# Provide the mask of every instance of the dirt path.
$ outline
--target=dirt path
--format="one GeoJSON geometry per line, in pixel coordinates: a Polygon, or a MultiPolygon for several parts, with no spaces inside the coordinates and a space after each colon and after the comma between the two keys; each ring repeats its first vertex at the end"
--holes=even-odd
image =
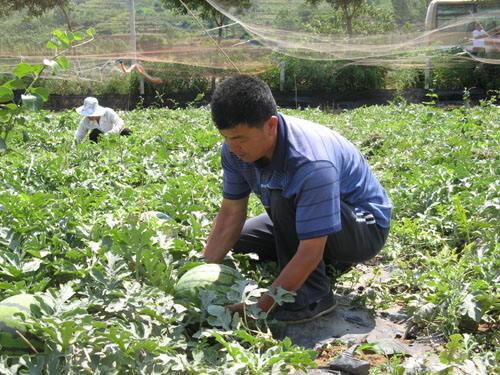
{"type": "Polygon", "coordinates": [[[334,369],[343,369],[343,374],[368,374],[369,368],[378,366],[390,360],[391,356],[398,354],[402,356],[403,367],[410,373],[423,365],[431,369],[439,365],[438,354],[442,348],[442,343],[431,338],[418,338],[410,340],[404,338],[407,327],[407,317],[401,307],[395,306],[383,311],[373,311],[361,306],[356,306],[353,302],[353,296],[356,290],[361,290],[375,278],[377,282],[382,282],[391,276],[389,270],[385,269],[375,275],[371,266],[360,265],[362,275],[357,284],[351,287],[352,293],[346,296],[337,296],[339,306],[329,314],[310,322],[305,323],[284,325],[278,324],[272,327],[273,332],[276,338],[290,337],[295,344],[308,348],[315,348],[319,353],[317,361],[319,368],[311,371],[306,374],[331,374],[334,369]],[[366,350],[373,347],[375,351],[366,350]]]}

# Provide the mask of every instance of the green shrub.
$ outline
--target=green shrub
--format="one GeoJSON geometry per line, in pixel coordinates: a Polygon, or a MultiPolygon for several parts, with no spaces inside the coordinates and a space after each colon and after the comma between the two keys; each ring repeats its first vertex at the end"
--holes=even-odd
{"type": "Polygon", "coordinates": [[[406,69],[400,69],[390,70],[387,72],[385,84],[386,84],[386,88],[396,90],[397,92],[401,92],[407,89],[414,88],[424,88],[424,74],[423,70],[419,69],[411,68],[406,69]]]}
{"type": "MultiPolygon", "coordinates": [[[[149,63],[144,65],[146,70],[151,76],[160,77],[164,82],[159,85],[155,85],[145,82],[145,96],[155,97],[155,103],[160,104],[173,97],[181,97],[193,100],[201,93],[208,93],[210,89],[211,76],[207,69],[193,66],[178,64],[149,63]]],[[[139,82],[139,76],[136,73],[131,84],[135,92],[138,92],[139,82]]]]}
{"type": "MultiPolygon", "coordinates": [[[[285,64],[285,76],[284,91],[289,93],[305,91],[314,93],[329,94],[348,92],[357,92],[365,90],[372,90],[384,88],[384,81],[386,73],[386,69],[382,67],[369,67],[365,66],[349,65],[345,62],[319,61],[304,60],[288,57],[279,57],[285,64]]],[[[276,67],[261,74],[261,78],[269,84],[273,90],[278,90],[280,86],[279,72],[279,68],[276,67]]]]}
{"type": "MultiPolygon", "coordinates": [[[[431,60],[431,80],[433,87],[437,89],[460,90],[469,87],[474,87],[489,90],[498,90],[500,87],[500,68],[498,65],[486,64],[476,61],[470,60],[455,61],[450,59],[449,56],[444,56],[443,58],[431,60]]],[[[448,51],[451,53],[459,51],[461,49],[455,49],[448,51]]]]}
{"type": "Polygon", "coordinates": [[[43,80],[44,85],[48,88],[52,94],[61,95],[92,95],[96,96],[105,95],[127,95],[133,86],[130,78],[125,76],[117,76],[112,76],[103,81],[73,80],[59,80],[47,79],[43,80]]]}

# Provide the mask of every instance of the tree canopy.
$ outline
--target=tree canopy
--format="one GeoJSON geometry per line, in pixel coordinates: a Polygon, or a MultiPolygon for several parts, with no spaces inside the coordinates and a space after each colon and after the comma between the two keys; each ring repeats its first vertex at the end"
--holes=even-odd
{"type": "Polygon", "coordinates": [[[323,1],[329,4],[335,9],[341,10],[346,27],[346,30],[349,36],[353,36],[353,31],[352,22],[353,18],[361,11],[364,4],[366,0],[308,0],[309,3],[315,5],[323,1]]]}
{"type": "MultiPolygon", "coordinates": [[[[214,8],[211,4],[204,0],[162,0],[165,7],[170,9],[174,9],[183,14],[189,14],[188,9],[192,11],[198,11],[201,17],[205,20],[212,21],[219,27],[225,26],[226,16],[214,8]]],[[[251,0],[221,0],[220,3],[225,6],[230,6],[239,10],[248,9],[251,5],[251,0]]],[[[222,35],[222,29],[219,29],[219,39],[222,35]]]]}
{"type": "Polygon", "coordinates": [[[9,14],[14,11],[18,11],[26,8],[29,16],[39,16],[48,10],[55,8],[59,8],[63,13],[66,22],[70,31],[72,30],[71,22],[69,16],[69,0],[4,0],[0,0],[0,16],[3,16],[9,14]]]}

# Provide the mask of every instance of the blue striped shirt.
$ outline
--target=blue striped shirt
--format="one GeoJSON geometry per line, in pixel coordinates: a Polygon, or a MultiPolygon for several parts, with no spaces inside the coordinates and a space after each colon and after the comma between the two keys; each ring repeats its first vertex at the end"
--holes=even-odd
{"type": "Polygon", "coordinates": [[[385,191],[356,147],[337,132],[312,122],[292,117],[279,115],[278,137],[272,160],[265,167],[257,163],[246,163],[230,152],[229,147],[223,143],[222,152],[223,183],[224,197],[230,199],[241,199],[253,192],[259,197],[266,209],[270,206],[269,190],[279,189],[283,197],[293,200],[296,213],[296,230],[300,240],[324,236],[342,229],[340,206],[341,201],[370,213],[374,216],[376,224],[385,228],[389,228],[392,206],[385,191]]]}

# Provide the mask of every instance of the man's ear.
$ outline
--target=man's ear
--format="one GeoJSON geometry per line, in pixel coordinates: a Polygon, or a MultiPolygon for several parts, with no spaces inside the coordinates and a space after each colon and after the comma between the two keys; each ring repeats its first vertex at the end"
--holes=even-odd
{"type": "Polygon", "coordinates": [[[268,123],[269,123],[269,129],[273,132],[275,132],[277,129],[279,121],[277,116],[271,116],[268,123]]]}

